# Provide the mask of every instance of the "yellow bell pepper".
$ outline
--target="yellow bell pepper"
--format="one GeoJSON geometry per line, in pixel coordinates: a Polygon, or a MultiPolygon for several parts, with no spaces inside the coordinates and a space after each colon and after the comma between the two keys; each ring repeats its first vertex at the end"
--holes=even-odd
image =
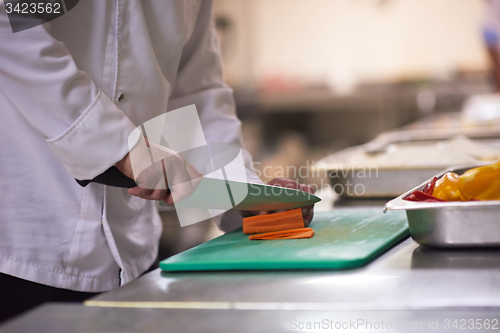
{"type": "Polygon", "coordinates": [[[432,193],[433,196],[443,200],[450,201],[467,201],[461,194],[459,187],[459,180],[460,176],[455,173],[449,172],[436,181],[435,187],[432,193]]]}
{"type": "Polygon", "coordinates": [[[468,170],[464,174],[460,176],[459,187],[460,192],[466,200],[476,199],[477,200],[500,200],[500,161],[499,163],[479,167],[468,170]]]}

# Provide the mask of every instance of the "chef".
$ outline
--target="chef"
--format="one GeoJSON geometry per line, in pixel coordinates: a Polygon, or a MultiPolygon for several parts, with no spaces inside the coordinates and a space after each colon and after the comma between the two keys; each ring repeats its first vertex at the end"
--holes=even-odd
{"type": "MultiPolygon", "coordinates": [[[[220,52],[211,12],[211,1],[178,0],[85,0],[65,14],[48,23],[13,33],[7,14],[7,2],[0,4],[0,191],[0,321],[46,301],[81,301],[97,293],[114,289],[131,281],[147,270],[156,259],[161,223],[154,199],[169,202],[168,192],[138,187],[126,189],[92,181],[84,187],[77,183],[102,177],[117,167],[131,178],[127,141],[129,134],[139,125],[167,111],[195,104],[208,142],[240,142],[240,122],[236,116],[232,91],[223,82],[220,52]]],[[[226,231],[241,225],[241,218],[218,218],[219,227],[226,231]]],[[[309,187],[279,179],[271,182],[276,185],[289,185],[309,192],[309,187]]],[[[304,210],[306,222],[312,218],[312,208],[304,210]]],[[[252,162],[249,153],[243,152],[247,167],[252,162]]]]}

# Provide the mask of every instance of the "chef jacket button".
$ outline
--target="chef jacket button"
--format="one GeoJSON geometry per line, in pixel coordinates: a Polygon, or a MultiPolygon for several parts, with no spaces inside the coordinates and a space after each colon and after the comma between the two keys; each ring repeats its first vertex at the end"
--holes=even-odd
{"type": "Polygon", "coordinates": [[[125,96],[123,95],[125,94],[120,94],[118,98],[118,102],[122,102],[123,101],[125,96]]]}

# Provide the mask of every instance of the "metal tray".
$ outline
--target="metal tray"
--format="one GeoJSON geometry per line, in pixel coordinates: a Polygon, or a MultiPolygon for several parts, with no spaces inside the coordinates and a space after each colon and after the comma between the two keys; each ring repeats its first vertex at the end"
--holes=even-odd
{"type": "MultiPolygon", "coordinates": [[[[406,210],[411,236],[418,244],[437,247],[500,247],[500,201],[495,200],[489,201],[459,202],[439,202],[435,203],[429,202],[413,202],[402,199],[416,190],[421,190],[427,181],[390,201],[385,206],[385,210],[406,210]]],[[[435,176],[440,177],[447,172],[463,173],[469,169],[478,165],[465,167],[450,168],[435,176]]]]}
{"type": "Polygon", "coordinates": [[[340,171],[338,172],[339,176],[334,178],[330,176],[330,181],[333,189],[339,196],[350,198],[393,198],[403,192],[409,187],[415,187],[423,181],[430,178],[443,169],[443,167],[436,168],[422,169],[378,169],[375,177],[357,177],[358,172],[363,172],[367,173],[369,171],[353,169],[344,174],[340,171]]]}
{"type": "MultiPolygon", "coordinates": [[[[343,197],[350,198],[394,198],[404,192],[409,188],[417,186],[428,179],[440,172],[445,168],[450,166],[450,164],[439,164],[429,163],[428,165],[418,164],[413,166],[407,165],[395,166],[387,165],[378,165],[370,166],[370,164],[355,166],[342,166],[336,162],[331,162],[331,160],[341,160],[351,155],[372,154],[376,155],[382,151],[386,150],[387,146],[376,146],[374,141],[367,144],[348,148],[333,154],[319,161],[316,165],[312,167],[312,171],[324,171],[326,172],[335,193],[343,197]]],[[[474,158],[470,157],[466,159],[464,154],[462,164],[474,163],[474,158]]],[[[419,148],[418,144],[414,145],[419,148]]],[[[426,146],[419,146],[422,148],[426,146]]]]}

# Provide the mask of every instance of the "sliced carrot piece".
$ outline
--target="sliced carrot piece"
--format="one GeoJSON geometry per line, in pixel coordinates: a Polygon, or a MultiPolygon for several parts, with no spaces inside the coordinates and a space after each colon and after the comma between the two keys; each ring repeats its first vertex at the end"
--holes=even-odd
{"type": "Polygon", "coordinates": [[[264,233],[268,232],[300,228],[305,228],[301,208],[278,213],[252,216],[243,219],[243,230],[244,234],[264,233]]]}
{"type": "Polygon", "coordinates": [[[296,229],[292,229],[272,232],[253,235],[249,236],[249,240],[265,240],[286,239],[294,239],[309,238],[313,237],[314,233],[313,228],[298,228],[296,229]]]}

